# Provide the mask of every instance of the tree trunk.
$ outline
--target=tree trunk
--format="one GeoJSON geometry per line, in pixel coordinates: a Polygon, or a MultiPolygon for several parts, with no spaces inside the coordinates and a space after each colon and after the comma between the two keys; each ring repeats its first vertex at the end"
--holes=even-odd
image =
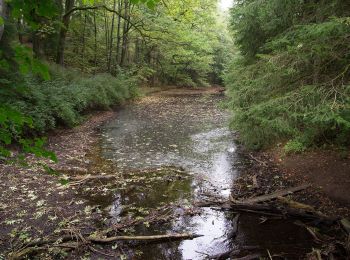
{"type": "Polygon", "coordinates": [[[70,10],[74,7],[74,0],[65,0],[65,6],[64,10],[65,10],[64,14],[62,16],[62,25],[59,33],[58,46],[56,59],[56,63],[62,65],[63,67],[64,63],[64,53],[66,38],[69,27],[70,20],[71,16],[71,14],[65,15],[70,10]]]}
{"type": "MultiPolygon", "coordinates": [[[[121,17],[119,14],[118,18],[118,22],[117,35],[117,39],[116,56],[116,64],[120,64],[120,52],[121,34],[121,17]]],[[[122,4],[123,6],[122,0],[118,0],[118,13],[120,14],[122,11],[122,4]]]]}
{"type": "Polygon", "coordinates": [[[82,56],[83,66],[82,71],[84,71],[85,55],[85,51],[86,45],[85,47],[86,43],[85,38],[86,28],[87,20],[87,16],[85,13],[84,20],[83,32],[82,45],[82,56]]]}
{"type": "Polygon", "coordinates": [[[105,31],[105,36],[106,52],[106,62],[108,68],[108,63],[109,53],[108,49],[109,43],[109,28],[107,12],[105,11],[104,12],[105,31]]]}
{"type": "Polygon", "coordinates": [[[97,63],[97,31],[96,14],[96,10],[94,10],[94,17],[93,15],[94,23],[94,68],[95,66],[94,70],[94,73],[96,73],[97,63]]]}
{"type": "Polygon", "coordinates": [[[128,1],[129,0],[125,0],[124,5],[124,15],[125,19],[124,19],[123,38],[122,46],[121,59],[121,66],[123,67],[127,65],[127,58],[128,44],[128,40],[129,22],[130,17],[129,15],[129,11],[130,5],[128,1]]]}
{"type": "MultiPolygon", "coordinates": [[[[110,36],[109,50],[108,67],[108,71],[111,72],[112,56],[113,37],[114,31],[115,14],[114,11],[112,17],[112,22],[110,36]]],[[[114,0],[113,5],[113,11],[117,10],[116,9],[116,0],[114,0]]]]}

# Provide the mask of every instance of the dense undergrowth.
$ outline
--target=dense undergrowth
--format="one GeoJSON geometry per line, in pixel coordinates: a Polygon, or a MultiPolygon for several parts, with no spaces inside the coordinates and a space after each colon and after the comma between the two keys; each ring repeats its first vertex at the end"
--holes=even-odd
{"type": "Polygon", "coordinates": [[[1,109],[6,111],[0,119],[1,127],[0,156],[10,157],[10,152],[7,146],[13,143],[20,143],[25,152],[33,153],[39,156],[49,157],[54,159],[55,155],[43,149],[45,142],[40,136],[58,127],[73,127],[82,122],[86,113],[95,110],[106,110],[138,95],[138,87],[139,75],[120,71],[116,77],[106,73],[93,75],[85,74],[71,68],[67,69],[56,65],[49,65],[50,80],[44,79],[35,74],[17,75],[19,79],[12,79],[12,82],[16,82],[17,86],[12,92],[7,91],[5,95],[0,96],[1,109]]]}
{"type": "Polygon", "coordinates": [[[71,127],[81,122],[83,113],[89,110],[105,110],[137,95],[137,77],[121,72],[115,77],[108,74],[86,75],[72,69],[66,69],[56,66],[50,67],[51,73],[51,80],[44,80],[32,75],[28,75],[24,77],[24,84],[26,88],[20,95],[4,102],[14,109],[32,118],[33,122],[33,130],[40,134],[59,126],[64,126],[71,127]]]}
{"type": "Polygon", "coordinates": [[[300,152],[310,147],[329,145],[346,147],[350,142],[350,3],[346,1],[318,1],[276,0],[270,1],[252,0],[243,0],[238,2],[231,12],[232,24],[236,42],[239,50],[227,70],[225,80],[231,99],[230,105],[234,112],[232,126],[240,131],[243,140],[249,147],[257,149],[270,146],[279,142],[286,143],[285,148],[286,152],[300,152]]]}

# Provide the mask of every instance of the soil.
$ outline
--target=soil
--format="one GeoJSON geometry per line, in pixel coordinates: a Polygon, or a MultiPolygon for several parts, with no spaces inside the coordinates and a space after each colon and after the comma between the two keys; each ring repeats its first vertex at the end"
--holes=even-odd
{"type": "Polygon", "coordinates": [[[310,187],[303,191],[288,196],[293,200],[312,206],[317,210],[329,216],[350,218],[350,184],[349,180],[350,172],[350,160],[342,158],[334,151],[315,151],[297,155],[284,155],[279,151],[252,152],[242,149],[242,154],[246,159],[246,163],[240,177],[234,184],[234,192],[237,197],[247,198],[270,193],[275,191],[308,183],[310,187]]]}
{"type": "Polygon", "coordinates": [[[80,230],[89,231],[97,219],[101,218],[100,212],[88,206],[87,201],[77,198],[77,189],[73,187],[67,190],[60,182],[62,176],[49,175],[39,163],[43,163],[62,173],[66,172],[77,173],[87,173],[90,163],[87,155],[90,149],[97,141],[98,126],[116,116],[116,112],[109,111],[105,112],[96,112],[83,124],[73,129],[63,129],[50,133],[48,140],[48,148],[56,153],[58,160],[57,164],[46,160],[42,160],[29,156],[27,160],[31,167],[22,167],[18,165],[0,164],[0,259],[4,258],[9,252],[17,250],[27,243],[32,242],[37,238],[42,238],[48,235],[55,234],[59,235],[62,230],[80,230]]]}
{"type": "Polygon", "coordinates": [[[336,202],[345,206],[350,207],[350,154],[346,159],[337,151],[327,150],[325,151],[313,151],[302,154],[298,154],[286,156],[281,156],[280,154],[275,153],[274,160],[279,169],[281,169],[287,175],[294,176],[299,179],[304,178],[306,182],[311,183],[314,187],[319,189],[325,196],[336,202]]]}

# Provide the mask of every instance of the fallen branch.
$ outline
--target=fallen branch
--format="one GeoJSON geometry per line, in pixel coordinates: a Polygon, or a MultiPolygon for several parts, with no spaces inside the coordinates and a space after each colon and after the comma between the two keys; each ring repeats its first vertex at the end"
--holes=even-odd
{"type": "Polygon", "coordinates": [[[281,197],[277,197],[278,200],[292,208],[300,209],[310,211],[315,211],[314,207],[313,207],[309,205],[292,200],[287,198],[281,197]]]}
{"type": "Polygon", "coordinates": [[[136,241],[151,242],[160,241],[179,240],[192,239],[197,238],[202,236],[203,235],[189,234],[184,233],[186,234],[176,234],[162,235],[142,236],[119,236],[103,238],[92,237],[88,237],[87,240],[92,242],[99,243],[108,243],[118,241],[136,241]]]}
{"type": "Polygon", "coordinates": [[[267,167],[267,163],[258,159],[251,154],[253,153],[249,153],[250,158],[254,160],[260,164],[266,167],[267,167]]]}
{"type": "Polygon", "coordinates": [[[139,241],[151,243],[152,242],[157,242],[168,241],[192,239],[197,238],[203,235],[189,234],[185,233],[183,234],[155,235],[151,236],[127,236],[101,237],[96,237],[89,235],[85,235],[75,236],[69,235],[53,239],[49,239],[37,241],[32,242],[26,245],[26,247],[18,251],[14,252],[10,255],[10,259],[23,259],[25,256],[47,250],[49,248],[46,246],[51,245],[56,247],[61,244],[66,246],[66,242],[70,241],[79,240],[83,241],[83,244],[88,242],[93,243],[109,243],[119,241],[139,241]],[[57,244],[57,241],[60,241],[60,244],[57,244]]]}
{"type": "Polygon", "coordinates": [[[256,197],[252,198],[242,201],[241,202],[246,204],[250,204],[263,202],[271,200],[291,194],[305,189],[309,187],[310,185],[307,184],[299,186],[290,188],[288,188],[283,190],[277,191],[273,193],[256,197]]]}
{"type": "Polygon", "coordinates": [[[239,212],[244,212],[263,215],[274,216],[279,216],[299,219],[320,222],[328,224],[332,224],[338,221],[340,218],[334,218],[319,214],[318,212],[310,212],[303,210],[299,210],[291,208],[283,207],[278,207],[271,205],[252,204],[242,203],[234,203],[228,202],[224,203],[220,202],[216,203],[211,202],[209,203],[205,203],[198,205],[201,207],[217,207],[222,210],[227,210],[239,212]]]}

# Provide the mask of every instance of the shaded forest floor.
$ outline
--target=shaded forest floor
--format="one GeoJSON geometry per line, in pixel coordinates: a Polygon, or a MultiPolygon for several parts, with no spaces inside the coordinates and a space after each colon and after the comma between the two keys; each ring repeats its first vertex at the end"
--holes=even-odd
{"type": "Polygon", "coordinates": [[[98,219],[102,218],[101,213],[91,208],[86,201],[78,198],[78,187],[65,188],[64,183],[60,183],[60,179],[65,177],[52,175],[45,171],[38,163],[45,163],[54,170],[63,174],[67,173],[74,174],[87,174],[91,163],[87,155],[98,140],[98,127],[105,122],[116,116],[114,111],[95,113],[83,124],[73,129],[67,130],[58,130],[50,134],[48,140],[48,148],[55,152],[59,160],[57,164],[31,157],[27,159],[32,167],[22,167],[14,165],[0,164],[0,224],[0,256],[4,257],[9,253],[18,250],[28,243],[52,234],[59,234],[64,230],[82,230],[89,231],[98,219]]]}
{"type": "Polygon", "coordinates": [[[350,184],[349,180],[350,172],[350,159],[346,159],[342,158],[334,152],[328,151],[309,152],[301,155],[280,156],[281,153],[274,151],[252,153],[243,149],[242,152],[246,158],[248,163],[244,165],[244,170],[234,184],[234,193],[238,196],[247,198],[258,195],[270,193],[279,190],[303,184],[310,184],[310,187],[303,191],[289,195],[289,198],[295,201],[309,205],[329,216],[350,217],[350,184]]]}

